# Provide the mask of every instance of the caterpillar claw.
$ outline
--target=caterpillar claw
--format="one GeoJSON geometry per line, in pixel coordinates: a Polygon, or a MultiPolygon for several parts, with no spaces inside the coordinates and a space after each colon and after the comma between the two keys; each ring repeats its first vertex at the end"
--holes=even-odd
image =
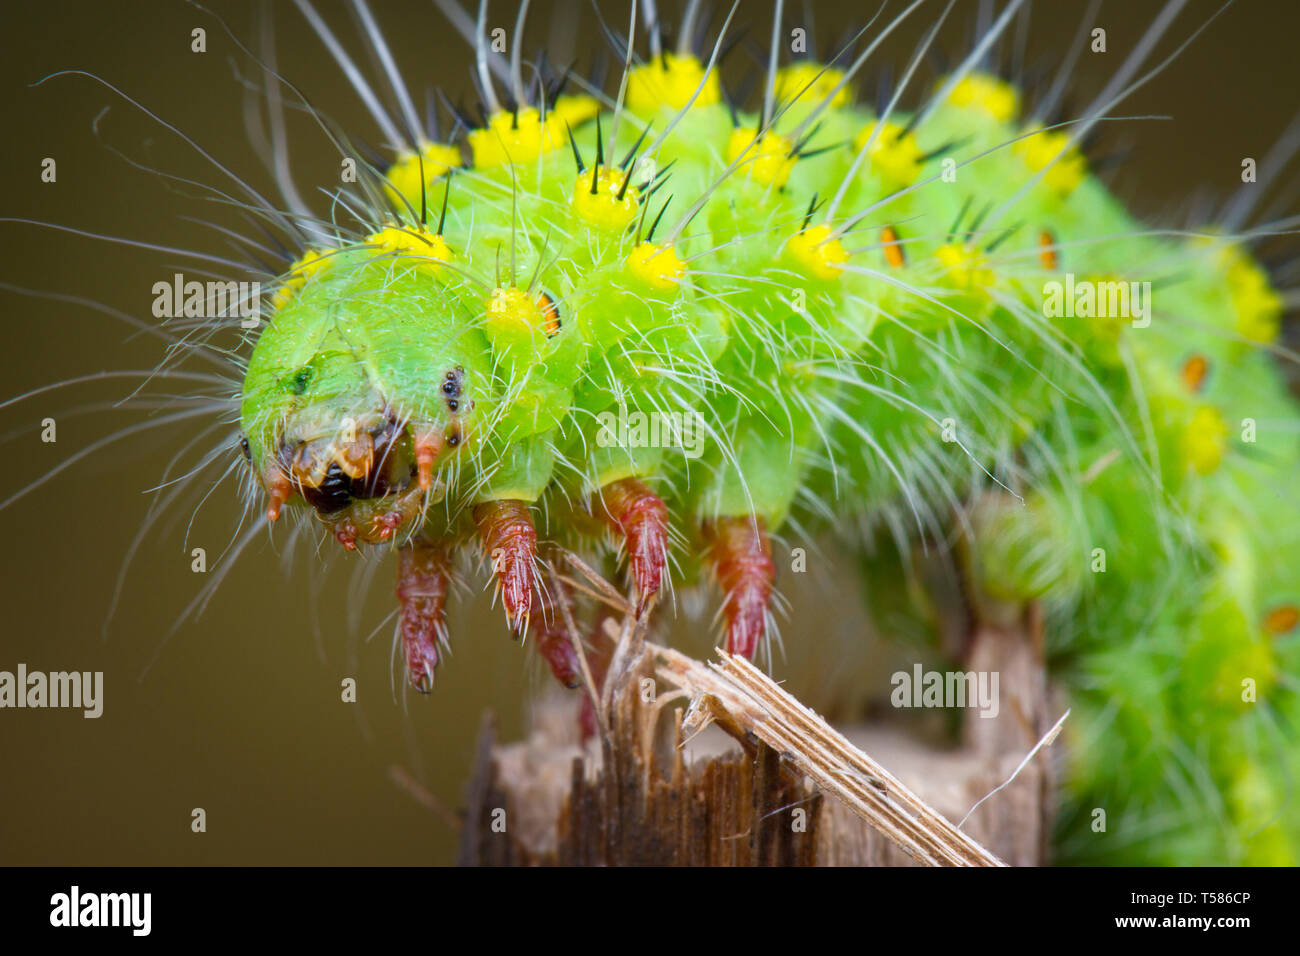
{"type": "Polygon", "coordinates": [[[769,604],[773,591],[775,566],[772,560],[770,542],[762,520],[757,517],[728,517],[716,519],[705,529],[709,540],[709,556],[719,583],[724,591],[723,611],[727,622],[726,650],[730,653],[751,659],[766,631],[769,604]]]}
{"type": "Polygon", "coordinates": [[[641,616],[661,587],[667,564],[669,530],[667,506],[656,494],[634,477],[613,482],[600,490],[597,504],[611,528],[623,536],[633,579],[638,591],[637,615],[641,616]]]}
{"type": "Polygon", "coordinates": [[[435,669],[439,659],[438,644],[446,640],[445,621],[446,600],[451,584],[451,562],[449,553],[445,546],[424,541],[418,541],[398,548],[399,563],[397,575],[396,592],[400,605],[400,631],[409,682],[417,691],[427,694],[432,690],[435,669]]]}
{"type": "Polygon", "coordinates": [[[506,613],[508,625],[517,637],[526,632],[531,613],[537,552],[537,537],[528,503],[520,500],[504,499],[480,503],[474,509],[473,516],[485,550],[490,558],[506,613]]]}

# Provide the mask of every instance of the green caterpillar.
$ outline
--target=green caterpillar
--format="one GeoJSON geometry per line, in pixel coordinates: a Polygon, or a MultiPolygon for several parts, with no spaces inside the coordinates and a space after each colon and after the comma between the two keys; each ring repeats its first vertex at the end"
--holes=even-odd
{"type": "MultiPolygon", "coordinates": [[[[775,36],[758,109],[731,103],[716,69],[731,18],[709,45],[692,47],[693,1],[676,50],[664,49],[654,4],[642,4],[645,60],[631,37],[617,91],[525,88],[517,48],[499,100],[480,10],[477,37],[485,115],[443,142],[388,124],[405,146],[388,168],[368,167],[339,201],[356,222],[316,224],[277,286],[267,326],[252,341],[240,395],[241,448],[273,522],[287,509],[310,510],[346,548],[381,544],[397,550],[401,640],[411,684],[431,690],[453,576],[464,559],[487,558],[512,629],[531,632],[557,679],[576,688],[582,664],[563,621],[574,596],[543,577],[538,560],[557,545],[590,554],[612,539],[624,550],[638,613],[648,614],[666,589],[713,578],[721,592],[728,650],[751,657],[774,636],[775,533],[839,534],[859,547],[865,601],[894,609],[932,638],[935,626],[910,555],[949,540],[979,617],[993,620],[1035,601],[1045,607],[1054,665],[1070,692],[1068,800],[1061,823],[1064,858],[1153,863],[1296,863],[1300,822],[1290,790],[1296,771],[1300,509],[1284,494],[1300,467],[1296,405],[1274,363],[1284,302],[1242,237],[1210,228],[1181,234],[1144,227],[1090,171],[1079,142],[1133,85],[1140,57],[1127,62],[1093,112],[1057,125],[1022,110],[1017,88],[966,60],[911,111],[867,108],[853,98],[861,67],[902,17],[880,28],[863,55],[781,63],[775,36]],[[1118,832],[1099,850],[1079,839],[1094,807],[1124,808],[1118,832]]],[[[318,17],[301,6],[345,70],[351,63],[318,17]]],[[[990,43],[1020,5],[1011,3],[986,38],[990,43]]],[[[935,32],[908,62],[901,93],[935,32]]]]}

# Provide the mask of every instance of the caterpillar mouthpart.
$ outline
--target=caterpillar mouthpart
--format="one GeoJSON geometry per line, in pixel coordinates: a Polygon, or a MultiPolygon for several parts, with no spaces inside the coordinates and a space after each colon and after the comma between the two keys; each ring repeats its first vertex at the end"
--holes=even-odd
{"type": "Polygon", "coordinates": [[[441,430],[402,428],[393,413],[378,413],[368,428],[348,417],[316,438],[294,440],[291,436],[302,433],[292,420],[281,439],[270,475],[264,481],[270,496],[268,518],[276,520],[283,505],[296,493],[331,529],[336,539],[350,551],[359,543],[386,542],[422,513],[425,504],[442,500],[446,488],[433,478],[432,467],[444,442],[441,430]]]}

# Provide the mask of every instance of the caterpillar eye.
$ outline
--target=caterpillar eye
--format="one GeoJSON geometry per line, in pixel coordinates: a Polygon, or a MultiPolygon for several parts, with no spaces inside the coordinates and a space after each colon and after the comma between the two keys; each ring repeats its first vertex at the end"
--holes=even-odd
{"type": "Polygon", "coordinates": [[[561,329],[561,323],[558,306],[552,298],[545,292],[539,292],[536,301],[536,305],[543,318],[543,329],[547,337],[554,337],[561,329]]]}
{"type": "Polygon", "coordinates": [[[240,451],[247,462],[252,463],[251,451],[249,443],[246,437],[241,435],[239,441],[240,451]]]}

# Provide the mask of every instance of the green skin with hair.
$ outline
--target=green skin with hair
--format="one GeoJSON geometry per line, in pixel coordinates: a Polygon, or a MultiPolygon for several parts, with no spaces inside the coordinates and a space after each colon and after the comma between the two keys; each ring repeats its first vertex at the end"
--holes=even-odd
{"type": "MultiPolygon", "coordinates": [[[[871,211],[838,239],[848,254],[844,269],[820,278],[790,251],[815,195],[814,227],[855,163],[854,137],[875,117],[856,105],[825,109],[805,150],[779,189],[726,158],[733,120],[720,104],[690,108],[650,155],[658,171],[674,164],[633,224],[606,228],[574,211],[575,161],[565,143],[529,162],[457,170],[450,181],[443,237],[455,254],[449,263],[344,244],[282,304],[256,343],[243,387],[242,422],[259,475],[283,443],[321,438],[387,408],[404,424],[465,438],[439,458],[440,497],[416,524],[431,538],[465,535],[473,504],[506,497],[535,503],[540,535],[591,551],[598,541],[578,515],[594,491],[621,477],[642,477],[665,501],[688,544],[679,556],[687,579],[697,574],[701,527],[713,517],[759,515],[771,531],[885,535],[896,546],[863,548],[863,591],[867,605],[905,611],[923,636],[937,633],[925,600],[898,604],[899,578],[912,579],[911,549],[960,526],[964,570],[987,613],[1037,600],[1046,608],[1052,661],[1075,709],[1065,729],[1072,767],[1058,843],[1063,860],[1151,863],[1297,863],[1300,811],[1287,789],[1300,775],[1300,752],[1287,740],[1300,719],[1295,683],[1300,642],[1263,627],[1269,609],[1299,602],[1300,512],[1288,491],[1300,469],[1300,418],[1268,351],[1240,330],[1274,305],[1238,292],[1254,267],[1231,239],[1152,234],[1091,175],[1066,194],[1040,179],[994,223],[972,223],[988,202],[995,208],[1036,176],[1012,140],[1029,127],[997,121],[977,107],[942,104],[914,132],[922,153],[963,141],[946,178],[942,157],[925,160],[910,183],[864,161],[838,199],[833,227],[905,187],[931,179],[871,211]],[[1075,278],[1153,282],[1150,321],[1045,315],[1044,283],[1075,278]],[[599,413],[689,413],[707,427],[703,455],[602,441],[599,413]],[[485,306],[495,287],[543,291],[558,308],[560,331],[492,321],[485,306]],[[687,264],[682,281],[661,289],[629,266],[629,255],[668,195],[674,197],[655,238],[687,264]],[[941,255],[941,246],[974,253],[999,239],[970,275],[941,255]],[[451,412],[439,388],[450,370],[463,375],[463,401],[451,412]],[[1193,354],[1209,361],[1204,384],[1192,389],[1181,370],[1193,354]],[[890,263],[880,237],[886,224],[895,228],[906,263],[890,263]],[[1058,262],[1044,264],[1039,231],[1054,237],[1058,262]],[[674,236],[674,224],[710,189],[700,212],[674,236]],[[1095,831],[1096,808],[1107,811],[1106,832],[1095,831]]],[[[667,108],[657,115],[622,114],[619,142],[610,148],[611,113],[600,116],[606,155],[622,155],[649,121],[651,144],[676,114],[667,108]]],[[[596,154],[596,123],[588,119],[572,132],[589,174],[596,154]]],[[[818,103],[789,103],[774,128],[788,135],[818,103]]],[[[436,223],[447,179],[429,180],[426,217],[436,223]]]]}

